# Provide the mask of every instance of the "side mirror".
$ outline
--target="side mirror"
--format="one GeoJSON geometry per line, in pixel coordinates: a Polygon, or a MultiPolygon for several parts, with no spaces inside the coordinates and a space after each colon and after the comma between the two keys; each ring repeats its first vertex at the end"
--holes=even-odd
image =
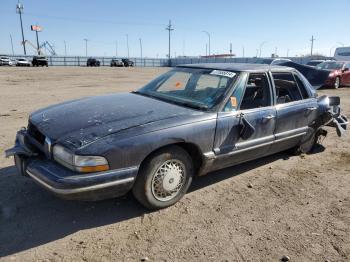
{"type": "Polygon", "coordinates": [[[344,72],[349,71],[349,68],[344,68],[342,71],[344,72]]]}

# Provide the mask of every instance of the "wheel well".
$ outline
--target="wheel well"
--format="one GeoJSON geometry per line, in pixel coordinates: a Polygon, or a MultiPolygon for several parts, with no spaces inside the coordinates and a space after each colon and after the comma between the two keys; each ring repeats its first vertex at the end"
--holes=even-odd
{"type": "Polygon", "coordinates": [[[194,144],[190,143],[182,142],[178,142],[180,143],[169,144],[162,147],[158,148],[147,155],[141,163],[140,168],[141,168],[144,163],[151,157],[160,150],[162,150],[168,147],[174,146],[178,146],[185,150],[189,155],[191,157],[194,168],[195,173],[195,175],[202,165],[203,161],[202,153],[198,146],[194,144]]]}

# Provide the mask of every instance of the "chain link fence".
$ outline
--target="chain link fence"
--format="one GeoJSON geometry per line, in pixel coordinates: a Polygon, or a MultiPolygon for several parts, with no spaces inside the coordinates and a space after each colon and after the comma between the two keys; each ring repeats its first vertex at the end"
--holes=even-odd
{"type": "MultiPolygon", "coordinates": [[[[159,58],[130,58],[130,60],[134,62],[134,66],[141,67],[157,67],[174,66],[182,64],[210,63],[255,63],[259,59],[263,58],[238,58],[240,57],[232,58],[186,58],[172,58],[169,62],[169,59],[159,58]]],[[[86,66],[88,57],[82,56],[47,56],[49,66],[86,66]]],[[[311,60],[316,59],[331,59],[329,58],[323,58],[313,57],[312,59],[309,57],[288,57],[291,61],[301,64],[305,64],[311,60]]],[[[122,58],[99,56],[92,57],[100,61],[100,66],[111,66],[111,59],[116,59],[121,60],[122,58]]],[[[5,55],[11,58],[9,59],[15,60],[19,58],[26,58],[31,63],[33,56],[14,55],[5,55]]]]}

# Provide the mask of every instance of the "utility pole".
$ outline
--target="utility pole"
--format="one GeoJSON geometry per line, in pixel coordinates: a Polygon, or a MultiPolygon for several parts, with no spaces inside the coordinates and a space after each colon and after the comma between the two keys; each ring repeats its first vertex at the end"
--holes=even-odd
{"type": "Polygon", "coordinates": [[[38,26],[36,23],[36,31],[35,29],[36,34],[37,46],[38,51],[38,55],[40,55],[40,49],[38,37],[38,26]]]}
{"type": "Polygon", "coordinates": [[[139,38],[140,46],[140,53],[141,57],[140,55],[141,59],[141,65],[142,63],[142,56],[143,58],[142,51],[142,40],[143,39],[139,38]]]}
{"type": "Polygon", "coordinates": [[[118,43],[116,40],[115,45],[115,54],[117,58],[118,55],[118,43]]]}
{"type": "Polygon", "coordinates": [[[169,44],[168,49],[168,60],[169,58],[168,62],[170,67],[171,62],[170,58],[171,60],[171,31],[173,31],[174,30],[171,23],[171,20],[169,20],[169,23],[167,27],[166,28],[166,29],[168,32],[169,43],[167,44],[169,44]]]}
{"type": "Polygon", "coordinates": [[[230,49],[229,52],[230,50],[230,55],[232,55],[232,43],[230,43],[230,49]]]}
{"type": "Polygon", "coordinates": [[[22,35],[22,43],[24,51],[24,55],[26,55],[26,50],[24,36],[23,27],[22,18],[23,8],[24,8],[22,4],[20,2],[19,4],[19,0],[18,0],[18,4],[17,2],[16,8],[16,12],[19,14],[20,18],[21,29],[22,35]]]}
{"type": "Polygon", "coordinates": [[[67,56],[66,42],[64,39],[64,44],[65,56],[67,56]]]}
{"type": "Polygon", "coordinates": [[[126,34],[127,50],[128,58],[129,60],[129,41],[128,34],[126,34]]]}
{"type": "Polygon", "coordinates": [[[211,43],[211,37],[210,33],[206,31],[201,31],[204,32],[206,35],[207,33],[208,39],[208,56],[210,56],[211,52],[211,45],[210,47],[211,43]]]}
{"type": "Polygon", "coordinates": [[[312,36],[312,37],[310,41],[311,41],[311,51],[310,55],[312,58],[313,54],[313,48],[315,39],[313,35],[312,36]]]}
{"type": "Polygon", "coordinates": [[[14,55],[13,41],[12,36],[10,33],[11,46],[12,50],[12,55],[14,55]]]}
{"type": "Polygon", "coordinates": [[[246,47],[242,46],[242,50],[243,58],[245,57],[245,48],[246,47]]]}
{"type": "Polygon", "coordinates": [[[87,45],[88,39],[84,38],[86,39],[82,39],[85,41],[85,49],[86,53],[85,51],[86,57],[88,56],[87,53],[88,55],[87,49],[87,45]]]}

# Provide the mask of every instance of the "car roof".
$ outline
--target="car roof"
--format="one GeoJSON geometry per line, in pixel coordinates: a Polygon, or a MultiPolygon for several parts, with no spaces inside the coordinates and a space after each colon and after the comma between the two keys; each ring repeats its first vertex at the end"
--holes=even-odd
{"type": "Polygon", "coordinates": [[[285,71],[289,72],[291,71],[295,71],[295,69],[288,67],[275,65],[259,64],[237,63],[204,63],[200,64],[189,64],[179,65],[176,67],[183,68],[199,68],[204,69],[223,70],[241,72],[256,72],[281,71],[285,71]]]}

